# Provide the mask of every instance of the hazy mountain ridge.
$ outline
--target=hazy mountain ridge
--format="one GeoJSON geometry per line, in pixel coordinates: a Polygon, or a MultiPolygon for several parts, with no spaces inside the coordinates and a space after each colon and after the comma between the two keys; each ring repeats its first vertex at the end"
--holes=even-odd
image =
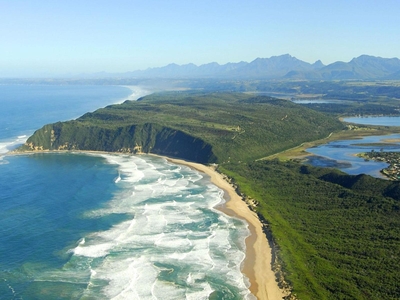
{"type": "Polygon", "coordinates": [[[385,58],[363,55],[353,59],[349,62],[335,62],[326,66],[319,60],[312,64],[298,59],[288,54],[266,58],[258,58],[249,63],[245,62],[233,63],[229,63],[222,65],[214,62],[197,66],[194,64],[187,64],[183,65],[171,64],[164,67],[153,68],[125,73],[124,76],[141,77],[176,78],[182,77],[191,78],[208,78],[273,79],[301,79],[316,80],[371,79],[400,79],[400,60],[397,58],[385,58]]]}
{"type": "Polygon", "coordinates": [[[191,64],[180,65],[174,64],[170,64],[164,67],[153,68],[125,73],[127,75],[137,77],[163,77],[174,78],[181,77],[198,78],[202,77],[217,78],[239,78],[243,79],[250,78],[262,78],[271,79],[283,77],[289,72],[294,70],[303,72],[312,71],[321,67],[324,66],[320,60],[312,64],[300,60],[288,54],[278,56],[273,56],[269,58],[258,58],[249,63],[245,62],[233,63],[229,63],[222,65],[215,62],[198,66],[191,64]]]}
{"type": "Polygon", "coordinates": [[[288,54],[277,56],[273,56],[269,58],[257,58],[250,62],[229,63],[221,65],[216,62],[209,63],[198,66],[192,63],[181,65],[172,63],[162,67],[149,68],[145,70],[138,70],[130,72],[120,73],[111,73],[103,72],[91,74],[81,74],[80,77],[85,78],[150,78],[179,79],[184,78],[188,79],[205,78],[230,79],[280,79],[297,80],[301,79],[308,80],[400,80],[400,59],[396,58],[385,58],[366,55],[362,55],[347,62],[338,61],[328,65],[325,65],[319,60],[312,64],[298,59],[288,54]]]}
{"type": "Polygon", "coordinates": [[[326,79],[330,80],[341,79],[382,79],[390,76],[400,71],[400,60],[397,58],[384,58],[365,55],[354,58],[349,63],[342,62],[336,62],[324,67],[313,73],[307,74],[309,79],[326,79]]]}

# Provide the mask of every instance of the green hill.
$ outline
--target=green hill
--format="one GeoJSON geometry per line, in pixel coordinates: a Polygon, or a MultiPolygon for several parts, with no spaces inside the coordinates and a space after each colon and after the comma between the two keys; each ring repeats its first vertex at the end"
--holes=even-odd
{"type": "Polygon", "coordinates": [[[28,150],[42,149],[47,150],[92,150],[120,152],[149,152],[183,158],[199,162],[251,161],[298,145],[304,142],[318,139],[326,136],[331,132],[342,128],[342,124],[333,118],[287,101],[263,96],[256,96],[248,94],[218,93],[211,94],[193,93],[163,93],[145,97],[137,101],[127,101],[123,104],[109,106],[84,115],[76,120],[47,125],[37,131],[27,141],[23,149],[28,150]]]}

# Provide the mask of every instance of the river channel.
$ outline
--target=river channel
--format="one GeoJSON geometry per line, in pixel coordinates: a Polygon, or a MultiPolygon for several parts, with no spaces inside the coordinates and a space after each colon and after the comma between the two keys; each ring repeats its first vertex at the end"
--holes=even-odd
{"type": "MultiPolygon", "coordinates": [[[[389,164],[382,162],[371,161],[366,161],[362,158],[356,156],[357,153],[368,152],[372,150],[377,151],[400,152],[400,134],[393,134],[382,136],[370,136],[359,139],[347,140],[339,140],[307,149],[306,151],[315,155],[308,157],[306,163],[316,166],[325,167],[333,167],[352,175],[365,174],[380,178],[385,178],[380,172],[381,169],[386,168],[389,164]]],[[[400,126],[400,117],[369,117],[367,118],[346,118],[345,121],[359,124],[389,126],[400,126]]]]}
{"type": "Polygon", "coordinates": [[[400,126],[400,116],[367,116],[365,117],[352,117],[344,118],[343,121],[353,123],[366,125],[385,126],[400,126]]]}

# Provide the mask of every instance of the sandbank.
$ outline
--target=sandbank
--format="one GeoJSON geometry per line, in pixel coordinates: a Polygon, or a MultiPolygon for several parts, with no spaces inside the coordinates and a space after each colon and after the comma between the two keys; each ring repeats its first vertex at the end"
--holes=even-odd
{"type": "Polygon", "coordinates": [[[400,143],[400,138],[394,138],[390,139],[383,139],[382,142],[389,143],[400,143]]]}
{"type": "Polygon", "coordinates": [[[250,235],[246,240],[246,258],[245,258],[242,271],[250,281],[250,290],[258,299],[269,300],[281,299],[286,295],[284,291],[278,287],[275,275],[271,268],[272,256],[272,250],[264,233],[262,228],[262,224],[255,213],[249,209],[247,205],[237,193],[234,188],[229,182],[225,180],[223,176],[212,168],[202,164],[189,162],[179,159],[175,159],[163,157],[173,163],[184,165],[191,167],[210,176],[211,182],[223,190],[227,201],[223,208],[217,208],[229,215],[244,219],[249,225],[250,235]]]}

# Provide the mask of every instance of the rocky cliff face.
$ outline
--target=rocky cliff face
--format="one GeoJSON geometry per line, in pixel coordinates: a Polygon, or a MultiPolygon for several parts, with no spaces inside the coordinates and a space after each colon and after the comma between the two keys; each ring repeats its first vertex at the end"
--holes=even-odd
{"type": "Polygon", "coordinates": [[[79,122],[73,121],[68,122],[60,122],[46,125],[34,133],[21,148],[21,150],[35,151],[56,150],[76,150],[99,151],[126,153],[152,153],[185,159],[202,163],[209,163],[216,162],[216,157],[213,152],[211,146],[200,139],[189,135],[181,131],[151,123],[147,123],[142,125],[134,125],[112,129],[94,126],[88,126],[79,122]]]}

